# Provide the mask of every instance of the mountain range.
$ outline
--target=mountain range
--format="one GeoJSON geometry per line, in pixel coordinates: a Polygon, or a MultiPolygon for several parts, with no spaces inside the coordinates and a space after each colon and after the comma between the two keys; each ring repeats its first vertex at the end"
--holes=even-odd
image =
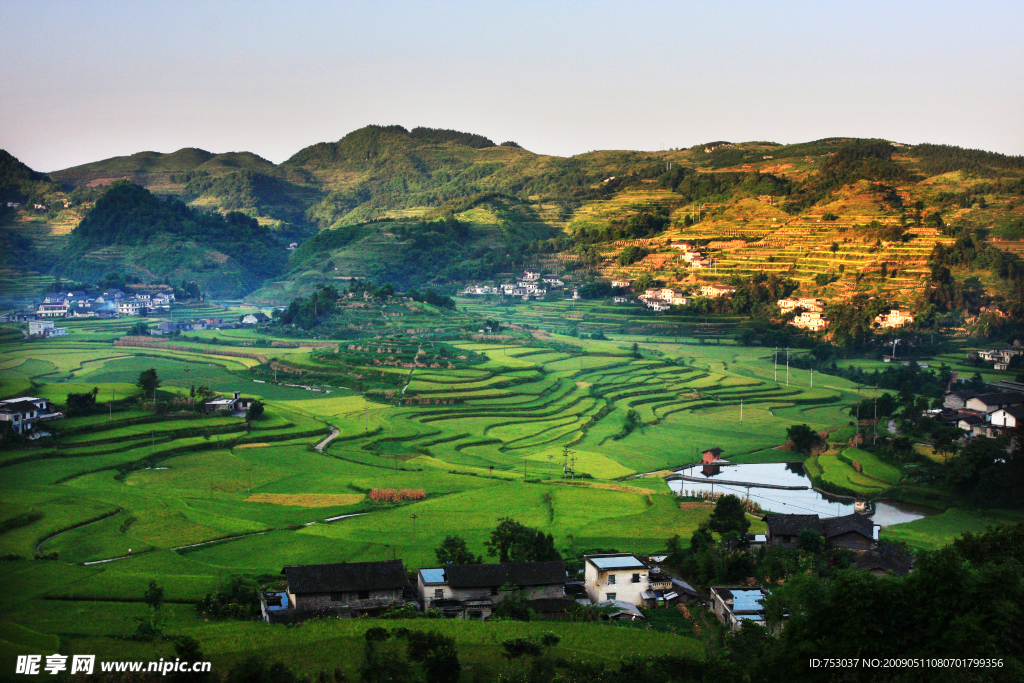
{"type": "MultiPolygon", "coordinates": [[[[60,276],[87,282],[117,271],[144,279],[195,280],[211,295],[280,302],[323,281],[354,276],[404,286],[452,287],[466,282],[500,278],[530,264],[587,278],[622,271],[619,255],[627,241],[644,240],[648,252],[661,237],[771,245],[776,232],[809,224],[820,242],[871,241],[899,271],[901,245],[918,243],[931,231],[929,249],[967,235],[978,245],[996,246],[1012,264],[1024,233],[1024,158],[933,144],[909,145],[878,139],[833,138],[798,144],[716,142],[657,152],[603,150],[566,158],[535,154],[510,141],[497,144],[481,135],[441,129],[366,126],[332,143],[315,143],[278,165],[250,152],[214,153],[189,147],[172,153],[140,152],[41,175],[0,151],[0,227],[6,283],[27,276],[60,276]]],[[[810,289],[822,279],[797,255],[793,275],[810,289]]],[[[994,296],[1006,295],[1004,283],[981,276],[982,286],[994,296]]],[[[680,281],[681,273],[652,266],[653,275],[680,281]]],[[[838,286],[855,275],[844,270],[832,273],[838,286]]],[[[950,267],[977,270],[973,257],[950,267]]],[[[718,275],[737,276],[750,271],[741,265],[718,275]]]]}

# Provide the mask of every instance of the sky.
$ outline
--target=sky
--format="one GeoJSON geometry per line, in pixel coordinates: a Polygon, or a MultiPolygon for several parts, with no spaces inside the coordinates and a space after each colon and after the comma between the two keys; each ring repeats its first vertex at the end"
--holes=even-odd
{"type": "Polygon", "coordinates": [[[598,149],[662,150],[719,140],[793,143],[837,136],[876,137],[907,143],[933,142],[1024,155],[1024,2],[785,1],[563,2],[309,2],[6,0],[0,3],[0,146],[36,170],[49,171],[141,151],[171,152],[187,146],[216,152],[251,151],[279,164],[307,145],[335,140],[367,124],[452,128],[518,143],[533,152],[566,156],[598,149]]]}

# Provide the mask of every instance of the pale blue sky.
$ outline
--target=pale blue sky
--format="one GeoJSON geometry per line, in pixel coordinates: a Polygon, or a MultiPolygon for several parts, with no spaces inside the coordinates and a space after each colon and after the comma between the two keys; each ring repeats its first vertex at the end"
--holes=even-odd
{"type": "Polygon", "coordinates": [[[716,140],[798,142],[833,136],[881,137],[909,143],[936,142],[1024,155],[1024,2],[834,2],[801,0],[770,2],[448,2],[302,2],[6,0],[0,3],[0,146],[43,172],[142,150],[169,152],[189,145],[217,152],[247,150],[279,163],[306,145],[335,140],[368,123],[452,128],[517,142],[534,152],[569,155],[596,149],[663,149],[716,140]]]}

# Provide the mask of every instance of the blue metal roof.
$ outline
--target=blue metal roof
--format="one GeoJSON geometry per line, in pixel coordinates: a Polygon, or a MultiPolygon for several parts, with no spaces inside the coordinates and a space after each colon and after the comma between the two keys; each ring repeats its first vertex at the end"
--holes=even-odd
{"type": "Polygon", "coordinates": [[[592,557],[588,558],[594,565],[603,570],[624,569],[647,568],[642,562],[633,556],[621,556],[619,557],[592,557]]]}
{"type": "Polygon", "coordinates": [[[732,608],[734,612],[747,611],[758,611],[763,610],[763,606],[759,601],[763,600],[764,596],[761,590],[756,589],[750,590],[746,590],[730,589],[734,600],[732,608]]]}
{"type": "Polygon", "coordinates": [[[280,605],[268,605],[267,609],[271,611],[283,610],[288,608],[289,604],[288,598],[288,594],[285,592],[278,592],[272,594],[280,597],[280,605]]]}
{"type": "Polygon", "coordinates": [[[438,584],[445,583],[445,579],[444,576],[445,572],[444,568],[428,568],[419,570],[425,584],[438,584]]]}

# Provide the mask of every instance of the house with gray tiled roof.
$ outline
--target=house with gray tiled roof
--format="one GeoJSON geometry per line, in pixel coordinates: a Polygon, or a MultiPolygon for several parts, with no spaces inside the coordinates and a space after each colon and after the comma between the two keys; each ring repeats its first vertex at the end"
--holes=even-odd
{"type": "Polygon", "coordinates": [[[859,550],[868,550],[875,544],[874,525],[870,518],[854,513],[844,516],[821,519],[817,514],[782,514],[770,513],[763,518],[767,524],[766,541],[767,545],[780,545],[786,547],[794,547],[801,531],[810,530],[820,535],[831,545],[859,550]]]}
{"type": "Polygon", "coordinates": [[[405,592],[411,592],[411,586],[406,576],[402,560],[391,561],[285,566],[281,573],[287,577],[287,596],[290,609],[306,613],[339,612],[348,616],[357,616],[361,614],[375,614],[388,608],[405,606],[405,592]]]}
{"type": "Polygon", "coordinates": [[[525,601],[548,600],[559,600],[565,597],[566,572],[563,561],[543,561],[488,564],[446,565],[442,567],[421,569],[417,574],[417,591],[425,609],[439,609],[447,616],[461,618],[486,619],[497,605],[513,591],[525,601]]]}

